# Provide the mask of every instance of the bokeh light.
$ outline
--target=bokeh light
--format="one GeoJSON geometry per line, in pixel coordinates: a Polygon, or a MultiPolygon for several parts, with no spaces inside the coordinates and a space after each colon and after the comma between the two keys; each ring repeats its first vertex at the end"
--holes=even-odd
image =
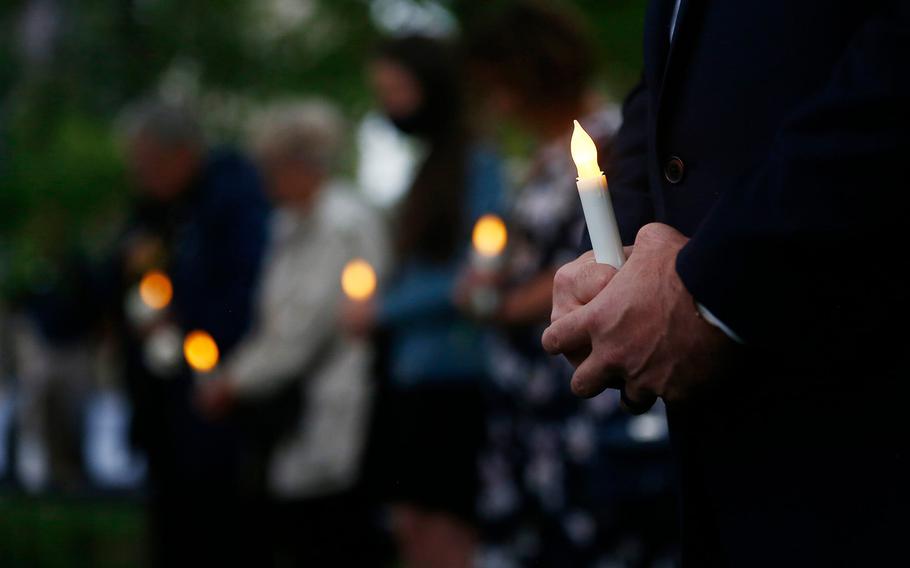
{"type": "Polygon", "coordinates": [[[208,372],[215,368],[219,359],[219,350],[217,345],[211,335],[204,331],[197,330],[189,333],[186,337],[183,345],[184,355],[188,364],[196,371],[201,372],[208,372]]]}
{"type": "Polygon", "coordinates": [[[162,272],[157,270],[152,270],[145,274],[140,282],[139,289],[140,296],[143,302],[149,307],[156,310],[162,309],[169,305],[173,296],[173,287],[170,278],[162,272]]]}
{"type": "Polygon", "coordinates": [[[478,253],[485,256],[495,256],[500,254],[504,249],[508,241],[507,230],[505,224],[501,218],[492,214],[488,214],[481,217],[475,225],[472,237],[473,244],[478,253]]]}
{"type": "Polygon", "coordinates": [[[363,259],[354,259],[347,264],[342,272],[341,281],[342,288],[345,294],[350,298],[354,300],[364,300],[370,297],[374,292],[376,288],[377,280],[375,272],[371,265],[363,259]]]}

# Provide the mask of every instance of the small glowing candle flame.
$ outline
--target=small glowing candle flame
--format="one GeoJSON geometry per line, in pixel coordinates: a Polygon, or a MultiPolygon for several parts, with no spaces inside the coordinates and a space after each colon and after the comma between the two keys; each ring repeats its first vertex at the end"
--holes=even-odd
{"type": "Polygon", "coordinates": [[[571,155],[577,167],[578,173],[578,179],[596,178],[601,176],[602,172],[599,167],[597,161],[597,148],[593,140],[582,127],[576,119],[574,122],[574,128],[571,140],[571,155]]]}
{"type": "Polygon", "coordinates": [[[213,370],[217,364],[219,359],[219,350],[217,345],[211,335],[204,331],[191,331],[185,338],[183,346],[184,355],[191,368],[198,372],[204,373],[213,370]]]}
{"type": "Polygon", "coordinates": [[[507,243],[508,238],[506,226],[502,219],[492,214],[488,214],[481,217],[476,223],[473,230],[472,239],[475,250],[480,254],[487,257],[493,257],[499,255],[504,249],[507,243]]]}
{"type": "Polygon", "coordinates": [[[157,270],[152,270],[145,274],[141,280],[139,286],[139,293],[142,300],[147,306],[155,310],[159,310],[164,308],[171,302],[173,295],[173,287],[170,278],[162,272],[157,270]]]}
{"type": "Polygon", "coordinates": [[[375,291],[377,282],[377,278],[374,270],[370,264],[364,260],[359,258],[350,261],[343,269],[341,277],[341,284],[343,292],[351,299],[360,301],[368,299],[375,291]]]}

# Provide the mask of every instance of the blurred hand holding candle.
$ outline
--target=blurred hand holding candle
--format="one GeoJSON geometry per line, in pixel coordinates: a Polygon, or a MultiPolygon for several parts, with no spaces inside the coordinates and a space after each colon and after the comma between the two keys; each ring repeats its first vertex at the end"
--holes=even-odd
{"type": "Polygon", "coordinates": [[[341,308],[340,321],[342,328],[354,337],[363,337],[369,334],[373,327],[375,319],[375,304],[372,300],[377,287],[377,277],[374,269],[367,261],[361,258],[355,258],[347,263],[341,273],[341,287],[348,300],[341,308]]]}
{"type": "Polygon", "coordinates": [[[174,324],[166,322],[155,326],[144,341],[143,346],[143,354],[144,360],[150,371],[156,376],[163,379],[175,378],[181,369],[180,361],[182,338],[181,332],[174,324]]]}
{"type": "Polygon", "coordinates": [[[167,321],[167,309],[173,298],[173,284],[167,274],[161,270],[153,269],[145,273],[138,284],[128,295],[126,311],[130,322],[143,337],[143,355],[145,363],[153,374],[161,378],[172,378],[179,371],[180,365],[181,334],[177,327],[167,321]]]}
{"type": "Polygon", "coordinates": [[[499,301],[498,291],[491,281],[501,267],[502,261],[502,254],[508,242],[508,235],[505,223],[499,216],[488,214],[479,218],[475,225],[472,235],[473,251],[471,265],[473,272],[479,283],[471,288],[469,297],[471,311],[480,317],[489,317],[497,308],[499,301]]]}
{"type": "Polygon", "coordinates": [[[597,162],[597,149],[595,143],[576,120],[571,141],[571,153],[578,170],[577,188],[580,196],[587,226],[597,263],[606,264],[619,268],[624,264],[625,257],[614,211],[607,189],[607,181],[597,162]]]}

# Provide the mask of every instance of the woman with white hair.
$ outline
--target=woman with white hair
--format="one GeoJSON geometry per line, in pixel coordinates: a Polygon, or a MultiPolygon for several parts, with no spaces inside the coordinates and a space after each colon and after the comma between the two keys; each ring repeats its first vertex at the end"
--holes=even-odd
{"type": "Polygon", "coordinates": [[[286,399],[296,384],[302,407],[292,426],[274,440],[265,465],[265,487],[275,506],[268,515],[278,523],[268,528],[270,549],[294,565],[356,565],[364,550],[354,526],[364,519],[355,517],[363,508],[352,492],[358,479],[370,408],[369,349],[366,341],[343,334],[337,323],[342,293],[339,280],[345,265],[354,258],[364,258],[380,272],[386,263],[385,236],[381,221],[344,185],[331,177],[342,144],[343,124],[336,110],[324,101],[277,105],[264,114],[253,135],[254,152],[265,176],[267,190],[274,203],[271,238],[258,295],[258,315],[252,329],[220,369],[218,377],[203,384],[199,401],[209,414],[217,417],[236,405],[243,408],[279,395],[286,399]]]}

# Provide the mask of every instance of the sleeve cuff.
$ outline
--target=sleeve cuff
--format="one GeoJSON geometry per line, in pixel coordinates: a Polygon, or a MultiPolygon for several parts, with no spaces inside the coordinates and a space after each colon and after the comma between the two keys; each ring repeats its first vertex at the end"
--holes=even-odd
{"type": "Polygon", "coordinates": [[[696,302],[696,306],[699,313],[705,321],[719,329],[732,340],[740,344],[744,344],[744,342],[739,335],[717,317],[701,303],[696,302]]]}

